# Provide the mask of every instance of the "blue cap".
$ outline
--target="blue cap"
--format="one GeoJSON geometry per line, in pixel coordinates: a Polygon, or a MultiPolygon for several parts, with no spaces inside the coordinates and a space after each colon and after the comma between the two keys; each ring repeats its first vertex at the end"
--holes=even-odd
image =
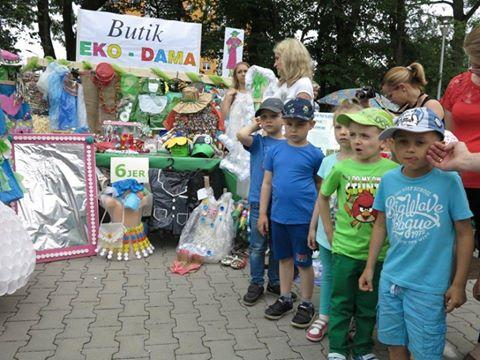
{"type": "Polygon", "coordinates": [[[283,114],[283,118],[293,118],[305,121],[309,121],[313,119],[314,115],[314,110],[311,101],[306,99],[301,98],[297,98],[287,102],[284,106],[283,114]]]}
{"type": "Polygon", "coordinates": [[[441,136],[443,140],[444,136],[445,130],[444,122],[430,109],[425,107],[416,108],[407,110],[394,119],[394,126],[386,129],[379,135],[379,139],[382,140],[392,137],[397,130],[402,130],[417,133],[423,133],[433,131],[437,131],[441,136]]]}

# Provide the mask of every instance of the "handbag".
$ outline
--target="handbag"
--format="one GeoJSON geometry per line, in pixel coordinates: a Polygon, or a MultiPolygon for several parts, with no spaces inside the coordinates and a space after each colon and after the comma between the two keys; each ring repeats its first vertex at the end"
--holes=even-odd
{"type": "Polygon", "coordinates": [[[126,229],[123,223],[124,221],[124,209],[122,212],[122,222],[118,222],[102,223],[106,215],[107,211],[105,210],[100,223],[98,234],[98,248],[119,248],[122,246],[125,232],[126,229]]]}

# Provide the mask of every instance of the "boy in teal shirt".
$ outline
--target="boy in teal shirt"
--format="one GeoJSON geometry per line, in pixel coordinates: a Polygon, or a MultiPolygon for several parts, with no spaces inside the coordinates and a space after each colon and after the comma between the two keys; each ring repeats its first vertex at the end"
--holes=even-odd
{"type": "MultiPolygon", "coordinates": [[[[327,238],[332,244],[332,275],[333,279],[329,328],[329,338],[330,348],[328,359],[335,360],[346,360],[349,356],[348,332],[351,319],[355,319],[356,332],[354,336],[352,349],[355,360],[372,360],[377,359],[372,353],[373,342],[372,335],[376,320],[377,292],[361,292],[358,288],[358,280],[365,266],[368,255],[371,232],[376,216],[373,206],[374,198],[382,176],[388,171],[396,167],[396,163],[381,157],[381,142],[379,138],[380,132],[393,124],[391,115],[383,110],[372,108],[368,108],[356,113],[339,115],[337,122],[349,127],[351,146],[354,154],[352,158],[337,163],[322,184],[319,200],[320,214],[327,238]],[[329,209],[329,197],[337,191],[338,209],[336,215],[334,232],[329,209]]],[[[386,245],[380,252],[380,261],[385,257],[386,245]]],[[[379,274],[373,281],[378,284],[379,274]]],[[[381,267],[381,261],[377,265],[378,272],[381,267]]]]}
{"type": "Polygon", "coordinates": [[[377,255],[388,233],[390,245],[381,275],[379,289],[378,316],[378,337],[381,342],[388,345],[390,358],[398,360],[409,360],[411,353],[415,359],[430,360],[441,360],[445,344],[446,324],[446,314],[466,301],[465,289],[470,261],[473,250],[472,214],[469,208],[467,198],[458,174],[435,169],[426,159],[427,151],[434,142],[444,139],[444,123],[434,112],[426,108],[415,108],[404,112],[396,121],[396,126],[383,131],[379,138],[385,139],[393,137],[393,151],[402,166],[388,173],[383,177],[373,206],[378,213],[371,239],[370,253],[365,270],[359,280],[359,287],[366,292],[378,288],[372,281],[377,255]],[[454,272],[452,267],[454,255],[456,259],[454,272]]]}

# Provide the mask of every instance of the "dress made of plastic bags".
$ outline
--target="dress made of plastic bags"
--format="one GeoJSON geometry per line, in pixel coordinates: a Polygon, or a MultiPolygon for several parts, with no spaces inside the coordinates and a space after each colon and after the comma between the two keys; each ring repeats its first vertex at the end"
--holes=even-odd
{"type": "Polygon", "coordinates": [[[232,214],[234,204],[231,193],[224,193],[219,200],[215,199],[211,187],[208,191],[209,196],[200,203],[192,212],[181,234],[178,246],[176,251],[179,256],[193,258],[201,257],[204,262],[211,263],[219,262],[223,258],[230,253],[233,246],[234,230],[232,214]]]}

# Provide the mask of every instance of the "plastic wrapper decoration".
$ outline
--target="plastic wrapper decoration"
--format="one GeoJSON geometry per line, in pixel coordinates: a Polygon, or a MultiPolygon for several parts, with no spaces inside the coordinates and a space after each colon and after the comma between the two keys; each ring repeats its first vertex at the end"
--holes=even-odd
{"type": "Polygon", "coordinates": [[[11,294],[25,285],[35,266],[35,252],[30,237],[22,225],[21,221],[16,215],[12,209],[0,202],[0,225],[2,229],[2,235],[0,238],[0,242],[2,249],[0,253],[0,296],[7,294],[11,294]]]}
{"type": "Polygon", "coordinates": [[[249,68],[247,72],[245,80],[246,84],[246,89],[251,92],[252,96],[254,102],[256,107],[266,98],[273,97],[278,90],[278,81],[273,71],[272,70],[254,65],[249,68]]]}
{"type": "Polygon", "coordinates": [[[190,216],[181,234],[177,250],[177,255],[187,255],[190,257],[196,255],[202,258],[204,262],[211,263],[219,262],[223,258],[230,253],[233,245],[234,230],[232,214],[234,204],[231,193],[224,193],[218,201],[214,198],[212,190],[208,188],[209,196],[200,203],[190,216]]]}

